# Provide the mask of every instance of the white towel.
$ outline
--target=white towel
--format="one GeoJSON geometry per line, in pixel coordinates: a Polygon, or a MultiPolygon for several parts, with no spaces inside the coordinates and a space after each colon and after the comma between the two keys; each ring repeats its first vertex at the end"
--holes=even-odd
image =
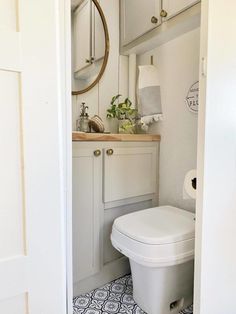
{"type": "Polygon", "coordinates": [[[150,124],[162,120],[163,115],[162,114],[161,95],[160,82],[159,84],[158,72],[157,68],[153,65],[147,65],[143,66],[139,66],[138,90],[138,106],[139,112],[142,117],[142,121],[146,124],[150,124]]]}

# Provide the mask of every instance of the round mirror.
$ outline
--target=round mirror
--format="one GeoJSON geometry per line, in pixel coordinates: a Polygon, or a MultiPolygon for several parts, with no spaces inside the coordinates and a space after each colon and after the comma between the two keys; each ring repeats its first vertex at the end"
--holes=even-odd
{"type": "Polygon", "coordinates": [[[97,0],[72,0],[72,54],[73,58],[72,67],[72,71],[74,78],[72,95],[78,95],[87,92],[98,83],[104,72],[107,64],[109,53],[109,35],[106,20],[103,12],[97,0]]]}

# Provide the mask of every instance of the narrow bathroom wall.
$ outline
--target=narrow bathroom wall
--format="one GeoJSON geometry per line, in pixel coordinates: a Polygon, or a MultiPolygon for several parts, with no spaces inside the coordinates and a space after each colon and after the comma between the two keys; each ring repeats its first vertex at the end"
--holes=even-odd
{"type": "Polygon", "coordinates": [[[154,63],[158,68],[160,75],[163,115],[163,121],[153,124],[149,131],[152,133],[159,133],[162,137],[160,149],[160,153],[159,204],[162,205],[167,204],[189,210],[194,211],[195,207],[195,201],[190,199],[183,199],[183,183],[186,172],[191,169],[196,168],[197,148],[197,114],[190,112],[187,107],[185,100],[190,87],[194,82],[198,81],[199,67],[200,29],[196,29],[177,38],[153,50],[138,57],[138,65],[150,64],[150,57],[154,55],[154,63]]]}

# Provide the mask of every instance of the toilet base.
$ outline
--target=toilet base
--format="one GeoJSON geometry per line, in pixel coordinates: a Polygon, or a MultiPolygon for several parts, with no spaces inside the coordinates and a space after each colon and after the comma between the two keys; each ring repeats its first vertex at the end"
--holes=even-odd
{"type": "Polygon", "coordinates": [[[131,260],[130,261],[133,283],[133,296],[135,301],[143,311],[149,314],[178,314],[180,310],[185,308],[192,304],[193,300],[193,286],[194,264],[193,260],[189,261],[185,263],[167,267],[146,267],[131,260]]]}

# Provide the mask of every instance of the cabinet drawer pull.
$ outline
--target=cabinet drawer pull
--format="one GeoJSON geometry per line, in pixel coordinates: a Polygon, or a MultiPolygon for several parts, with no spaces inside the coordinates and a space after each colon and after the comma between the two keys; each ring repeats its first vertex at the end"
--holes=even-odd
{"type": "Polygon", "coordinates": [[[158,23],[158,18],[154,16],[151,18],[151,23],[156,24],[158,23]]]}
{"type": "Polygon", "coordinates": [[[106,152],[108,156],[114,155],[112,154],[114,153],[113,149],[108,149],[106,152]]]}
{"type": "Polygon", "coordinates": [[[165,16],[166,18],[168,14],[166,10],[165,12],[164,8],[162,11],[161,9],[160,16],[165,18],[165,16]]]}
{"type": "Polygon", "coordinates": [[[101,154],[101,150],[98,149],[94,151],[94,155],[95,157],[99,157],[101,154]]]}

